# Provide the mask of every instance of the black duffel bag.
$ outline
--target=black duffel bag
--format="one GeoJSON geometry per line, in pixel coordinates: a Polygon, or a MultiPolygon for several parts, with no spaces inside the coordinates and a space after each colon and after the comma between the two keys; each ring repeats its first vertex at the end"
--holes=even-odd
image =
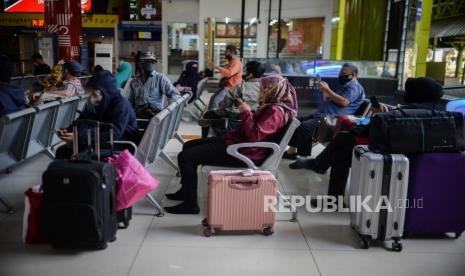
{"type": "Polygon", "coordinates": [[[434,152],[459,152],[465,150],[464,127],[464,119],[463,114],[455,112],[450,112],[422,109],[402,109],[398,108],[389,112],[376,114],[371,118],[370,127],[370,149],[376,152],[383,153],[411,153],[434,152]]]}

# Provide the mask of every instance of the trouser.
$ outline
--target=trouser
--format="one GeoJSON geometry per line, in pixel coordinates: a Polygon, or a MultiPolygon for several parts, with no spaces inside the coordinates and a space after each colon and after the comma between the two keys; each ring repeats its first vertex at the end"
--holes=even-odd
{"type": "Polygon", "coordinates": [[[295,131],[288,145],[297,148],[297,154],[301,156],[311,156],[312,146],[313,139],[316,133],[321,117],[316,116],[312,115],[307,117],[297,118],[300,120],[301,124],[295,131]]]}
{"type": "Polygon", "coordinates": [[[349,132],[340,132],[315,159],[316,165],[319,169],[326,170],[331,168],[329,184],[328,195],[335,196],[342,196],[344,195],[352,159],[352,151],[356,144],[355,141],[355,136],[349,132]]]}
{"type": "Polygon", "coordinates": [[[208,110],[211,110],[218,109],[219,105],[224,99],[228,92],[226,89],[221,89],[213,94],[210,99],[210,101],[208,105],[208,110]]]}
{"type": "Polygon", "coordinates": [[[194,140],[189,141],[185,143],[182,150],[178,156],[178,163],[181,174],[182,193],[186,195],[186,201],[197,203],[197,187],[198,183],[197,168],[200,165],[210,165],[230,167],[244,167],[244,163],[226,153],[226,146],[222,138],[212,137],[211,138],[194,140]]]}

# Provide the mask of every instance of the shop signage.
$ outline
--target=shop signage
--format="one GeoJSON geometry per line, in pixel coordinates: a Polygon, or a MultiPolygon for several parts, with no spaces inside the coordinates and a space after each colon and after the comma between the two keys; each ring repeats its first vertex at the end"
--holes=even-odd
{"type": "Polygon", "coordinates": [[[303,34],[302,32],[298,30],[293,30],[295,31],[289,31],[288,36],[287,48],[288,52],[303,52],[303,34]]]}
{"type": "MultiPolygon", "coordinates": [[[[44,0],[12,0],[6,1],[8,0],[2,0],[5,4],[5,12],[33,12],[35,13],[40,12],[44,12],[44,0]]],[[[81,0],[81,10],[84,11],[90,11],[91,9],[91,0],[81,0]]]]}
{"type": "MultiPolygon", "coordinates": [[[[25,27],[45,27],[44,17],[44,13],[0,13],[0,26],[25,27]]],[[[95,14],[91,16],[89,15],[82,15],[82,24],[83,28],[113,28],[117,25],[119,20],[118,15],[108,14],[95,14]]]]}

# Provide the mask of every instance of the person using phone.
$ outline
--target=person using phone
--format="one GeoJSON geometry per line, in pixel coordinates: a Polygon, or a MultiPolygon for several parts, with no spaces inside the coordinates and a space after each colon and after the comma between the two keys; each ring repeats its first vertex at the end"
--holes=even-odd
{"type": "MultiPolygon", "coordinates": [[[[329,182],[328,195],[335,196],[343,196],[344,194],[351,164],[353,147],[358,144],[366,144],[370,137],[364,137],[349,131],[345,131],[337,134],[334,138],[316,158],[312,159],[298,159],[295,163],[294,169],[304,168],[315,172],[319,174],[325,174],[328,169],[331,168],[329,182]]],[[[404,98],[406,104],[401,106],[404,109],[439,109],[440,105],[438,104],[444,92],[442,86],[431,78],[422,77],[420,78],[410,78],[406,80],[405,87],[406,92],[404,98]]],[[[385,105],[380,102],[377,108],[373,107],[371,112],[386,112],[390,109],[385,105]]],[[[316,206],[317,202],[312,200],[312,205],[316,206]]]]}
{"type": "Polygon", "coordinates": [[[297,159],[297,155],[302,156],[311,156],[312,141],[319,124],[320,119],[327,116],[348,115],[353,115],[363,102],[365,95],[364,89],[357,79],[358,69],[354,64],[350,63],[343,64],[339,74],[339,83],[343,86],[338,91],[333,91],[325,81],[319,81],[319,90],[323,93],[325,100],[319,107],[316,113],[309,116],[300,118],[301,124],[296,130],[290,141],[288,151],[284,154],[284,158],[293,160],[297,159]]]}

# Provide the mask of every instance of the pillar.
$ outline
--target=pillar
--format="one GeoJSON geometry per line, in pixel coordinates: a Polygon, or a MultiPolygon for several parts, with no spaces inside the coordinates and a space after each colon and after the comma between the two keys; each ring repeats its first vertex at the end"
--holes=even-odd
{"type": "Polygon", "coordinates": [[[458,50],[458,56],[457,54],[456,64],[455,77],[460,80],[461,77],[463,72],[463,65],[462,67],[463,58],[465,47],[465,45],[462,45],[458,50]]]}
{"type": "Polygon", "coordinates": [[[80,47],[82,43],[82,37],[81,32],[82,28],[81,15],[81,5],[80,1],[70,0],[44,0],[45,11],[44,14],[47,32],[56,34],[58,38],[58,54],[59,60],[68,60],[72,59],[80,62],[80,47]]]}
{"type": "Polygon", "coordinates": [[[414,49],[416,56],[415,69],[414,71],[415,77],[421,77],[426,75],[426,60],[428,53],[429,41],[430,37],[431,21],[432,16],[433,0],[418,0],[417,5],[421,3],[421,19],[416,22],[415,31],[415,38],[414,49]]]}
{"type": "Polygon", "coordinates": [[[343,40],[344,31],[345,11],[345,6],[346,0],[333,0],[333,12],[332,25],[331,40],[330,59],[335,60],[342,60],[343,40]]]}

